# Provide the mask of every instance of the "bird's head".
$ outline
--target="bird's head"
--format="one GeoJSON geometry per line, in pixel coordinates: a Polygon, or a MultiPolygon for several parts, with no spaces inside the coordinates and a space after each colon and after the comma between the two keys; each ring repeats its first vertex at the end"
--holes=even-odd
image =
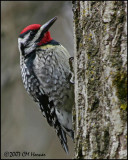
{"type": "Polygon", "coordinates": [[[20,51],[23,55],[27,55],[33,51],[34,51],[36,47],[47,43],[51,41],[52,39],[49,31],[48,31],[49,29],[57,19],[57,17],[55,17],[53,18],[43,25],[42,26],[39,24],[33,24],[28,26],[22,30],[19,36],[18,41],[18,46],[20,51]]]}

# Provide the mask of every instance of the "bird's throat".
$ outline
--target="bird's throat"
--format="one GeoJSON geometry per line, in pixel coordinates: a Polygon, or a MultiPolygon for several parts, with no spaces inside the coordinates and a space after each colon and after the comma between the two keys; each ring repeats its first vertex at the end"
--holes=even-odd
{"type": "Polygon", "coordinates": [[[51,38],[50,32],[48,30],[44,35],[40,42],[39,41],[38,46],[40,46],[49,42],[54,38],[51,38]]]}

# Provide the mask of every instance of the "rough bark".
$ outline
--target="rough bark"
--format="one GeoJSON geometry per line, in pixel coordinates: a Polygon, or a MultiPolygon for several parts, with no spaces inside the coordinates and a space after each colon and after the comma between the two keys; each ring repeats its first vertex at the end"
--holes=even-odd
{"type": "Polygon", "coordinates": [[[75,107],[73,112],[73,116],[75,132],[75,158],[95,159],[112,158],[123,159],[127,158],[127,152],[126,148],[127,144],[127,121],[126,123],[127,115],[126,110],[127,106],[126,102],[127,90],[126,75],[127,69],[126,62],[127,62],[126,43],[127,39],[126,35],[127,25],[126,13],[127,11],[127,1],[73,1],[74,25],[75,53],[74,57],[75,87],[75,107]]]}

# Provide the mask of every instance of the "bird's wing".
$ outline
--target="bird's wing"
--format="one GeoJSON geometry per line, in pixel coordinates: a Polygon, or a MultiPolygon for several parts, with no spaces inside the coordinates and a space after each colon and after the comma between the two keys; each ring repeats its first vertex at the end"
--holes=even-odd
{"type": "MultiPolygon", "coordinates": [[[[68,153],[68,149],[67,142],[66,134],[61,125],[56,114],[56,106],[58,106],[60,102],[60,106],[61,104],[61,94],[65,92],[66,92],[67,89],[69,89],[69,77],[71,73],[70,74],[69,67],[69,61],[65,62],[65,55],[59,53],[61,50],[58,51],[58,55],[56,57],[54,53],[54,52],[53,48],[51,51],[45,52],[45,54],[44,56],[43,50],[38,50],[38,54],[36,54],[36,57],[33,64],[34,64],[34,73],[39,81],[40,83],[39,90],[40,88],[41,94],[38,98],[40,106],[40,108],[47,120],[50,126],[54,126],[55,129],[62,145],[62,146],[66,152],[67,153],[68,153]],[[58,61],[58,57],[59,55],[60,61],[58,61]]],[[[67,54],[66,57],[68,60],[69,56],[67,54]]]]}
{"type": "MultiPolygon", "coordinates": [[[[36,76],[40,83],[40,87],[45,94],[49,97],[49,100],[54,102],[54,106],[57,107],[61,105],[63,105],[68,102],[66,100],[73,100],[72,96],[73,92],[73,87],[74,87],[72,78],[73,76],[73,74],[70,68],[69,60],[70,56],[66,49],[61,46],[55,46],[55,48],[50,49],[46,50],[46,48],[44,53],[43,50],[43,49],[38,50],[38,54],[36,54],[36,57],[34,61],[34,66],[35,64],[34,71],[36,76]],[[66,96],[70,98],[68,99],[69,98],[66,99],[66,96]],[[65,99],[64,97],[65,95],[65,99]]],[[[69,104],[68,104],[66,109],[71,111],[72,110],[72,106],[71,104],[70,106],[70,101],[68,101],[69,104]]]]}

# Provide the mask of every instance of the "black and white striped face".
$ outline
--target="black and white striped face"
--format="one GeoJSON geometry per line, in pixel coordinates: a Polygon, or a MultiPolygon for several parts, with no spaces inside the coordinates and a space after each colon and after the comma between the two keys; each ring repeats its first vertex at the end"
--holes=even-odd
{"type": "MultiPolygon", "coordinates": [[[[57,17],[55,17],[53,18],[49,21],[43,25],[42,26],[39,24],[34,24],[30,25],[23,29],[19,36],[18,41],[18,45],[20,53],[22,56],[26,56],[34,51],[39,43],[42,41],[43,44],[43,39],[45,35],[45,33],[47,33],[49,28],[50,28],[55,21],[56,21],[57,17]]],[[[49,36],[45,37],[45,38],[49,38],[49,41],[51,37],[47,37],[49,36]]]]}
{"type": "Polygon", "coordinates": [[[29,30],[21,34],[20,35],[18,39],[18,45],[20,53],[24,56],[28,55],[30,53],[35,49],[38,42],[39,36],[40,38],[39,32],[38,34],[39,29],[35,29],[37,30],[29,30]]]}

